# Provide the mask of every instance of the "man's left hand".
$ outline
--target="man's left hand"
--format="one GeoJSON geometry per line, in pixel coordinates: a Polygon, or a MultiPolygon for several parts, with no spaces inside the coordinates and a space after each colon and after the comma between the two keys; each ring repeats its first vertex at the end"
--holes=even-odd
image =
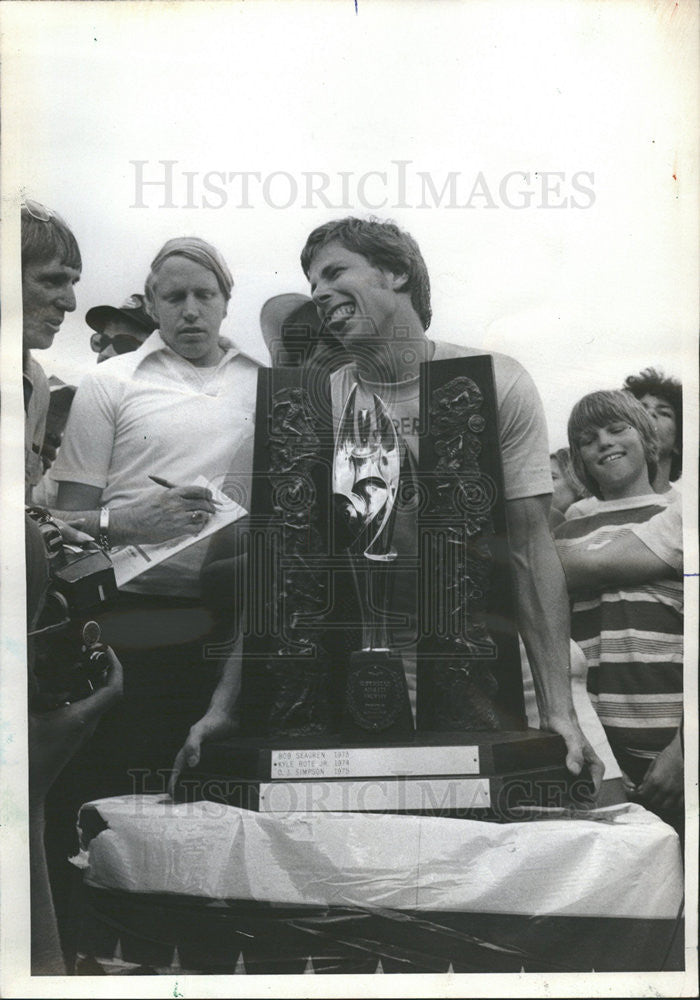
{"type": "Polygon", "coordinates": [[[79,519],[72,523],[64,520],[52,514],[53,519],[60,531],[64,543],[75,545],[82,545],[95,542],[95,539],[89,534],[79,529],[76,525],[85,522],[79,519]]]}

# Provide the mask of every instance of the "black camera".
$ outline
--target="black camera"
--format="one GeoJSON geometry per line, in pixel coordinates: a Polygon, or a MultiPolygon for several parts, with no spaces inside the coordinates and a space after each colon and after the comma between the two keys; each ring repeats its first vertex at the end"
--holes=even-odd
{"type": "MultiPolygon", "coordinates": [[[[38,712],[49,711],[64,705],[86,698],[106,682],[110,662],[105,645],[100,642],[101,630],[98,623],[91,620],[82,625],[72,622],[68,619],[65,623],[65,630],[59,633],[57,628],[52,640],[45,635],[37,635],[37,652],[33,672],[36,685],[31,697],[31,708],[38,712]],[[76,630],[79,630],[79,638],[76,642],[76,630]]],[[[57,595],[51,594],[52,601],[57,595]]]]}
{"type": "Polygon", "coordinates": [[[38,508],[32,508],[27,512],[40,528],[44,543],[49,582],[40,616],[28,637],[32,643],[33,660],[30,681],[30,706],[34,712],[49,711],[66,704],[86,698],[105,683],[110,663],[106,646],[100,642],[101,631],[98,623],[90,618],[97,608],[117,595],[113,566],[109,558],[100,548],[78,549],[64,544],[58,528],[48,512],[38,508]]]}

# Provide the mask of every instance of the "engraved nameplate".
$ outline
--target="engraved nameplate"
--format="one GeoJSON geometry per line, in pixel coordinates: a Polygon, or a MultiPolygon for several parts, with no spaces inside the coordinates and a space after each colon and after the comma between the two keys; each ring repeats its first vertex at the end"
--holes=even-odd
{"type": "Polygon", "coordinates": [[[438,814],[443,811],[456,810],[482,809],[490,807],[492,797],[491,779],[482,778],[435,778],[420,780],[374,780],[327,782],[308,782],[259,784],[259,812],[292,813],[296,812],[395,811],[416,811],[438,814]]]}
{"type": "Polygon", "coordinates": [[[369,777],[379,775],[462,775],[479,773],[479,748],[475,746],[354,748],[303,749],[297,750],[272,750],[271,755],[271,779],[300,779],[356,777],[369,777]]]}

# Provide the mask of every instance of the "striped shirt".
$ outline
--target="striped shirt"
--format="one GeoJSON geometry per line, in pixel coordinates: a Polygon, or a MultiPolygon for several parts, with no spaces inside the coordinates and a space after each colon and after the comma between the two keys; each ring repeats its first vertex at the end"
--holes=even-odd
{"type": "MultiPolygon", "coordinates": [[[[572,637],[584,651],[588,664],[588,689],[614,752],[650,761],[672,740],[681,721],[683,692],[683,586],[681,574],[669,564],[668,577],[647,583],[610,587],[602,591],[582,590],[572,596],[572,637]]],[[[645,523],[645,543],[654,551],[654,516],[665,511],[669,501],[664,495],[651,495],[608,501],[586,500],[569,508],[566,521],[556,530],[558,544],[593,549],[602,547],[624,530],[645,523]]]]}

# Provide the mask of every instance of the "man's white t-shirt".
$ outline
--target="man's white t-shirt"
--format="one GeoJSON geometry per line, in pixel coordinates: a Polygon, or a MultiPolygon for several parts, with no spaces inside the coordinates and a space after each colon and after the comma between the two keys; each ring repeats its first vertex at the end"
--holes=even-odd
{"type": "MultiPolygon", "coordinates": [[[[552,489],[547,428],[542,405],[532,379],[517,361],[502,354],[492,354],[505,496],[505,501],[551,493],[552,489]]],[[[404,617],[406,624],[391,630],[390,643],[402,652],[412,707],[415,714],[417,620],[416,597],[418,582],[417,549],[417,524],[414,512],[408,509],[397,511],[392,541],[399,555],[395,564],[394,598],[391,611],[404,617]]],[[[419,443],[419,377],[400,383],[376,383],[362,379],[355,365],[351,363],[331,375],[331,394],[334,423],[337,428],[346,401],[354,385],[358,385],[357,407],[371,406],[373,395],[378,395],[388,409],[398,433],[417,462],[419,443]]],[[[435,341],[433,361],[482,355],[486,352],[435,341]]]]}

